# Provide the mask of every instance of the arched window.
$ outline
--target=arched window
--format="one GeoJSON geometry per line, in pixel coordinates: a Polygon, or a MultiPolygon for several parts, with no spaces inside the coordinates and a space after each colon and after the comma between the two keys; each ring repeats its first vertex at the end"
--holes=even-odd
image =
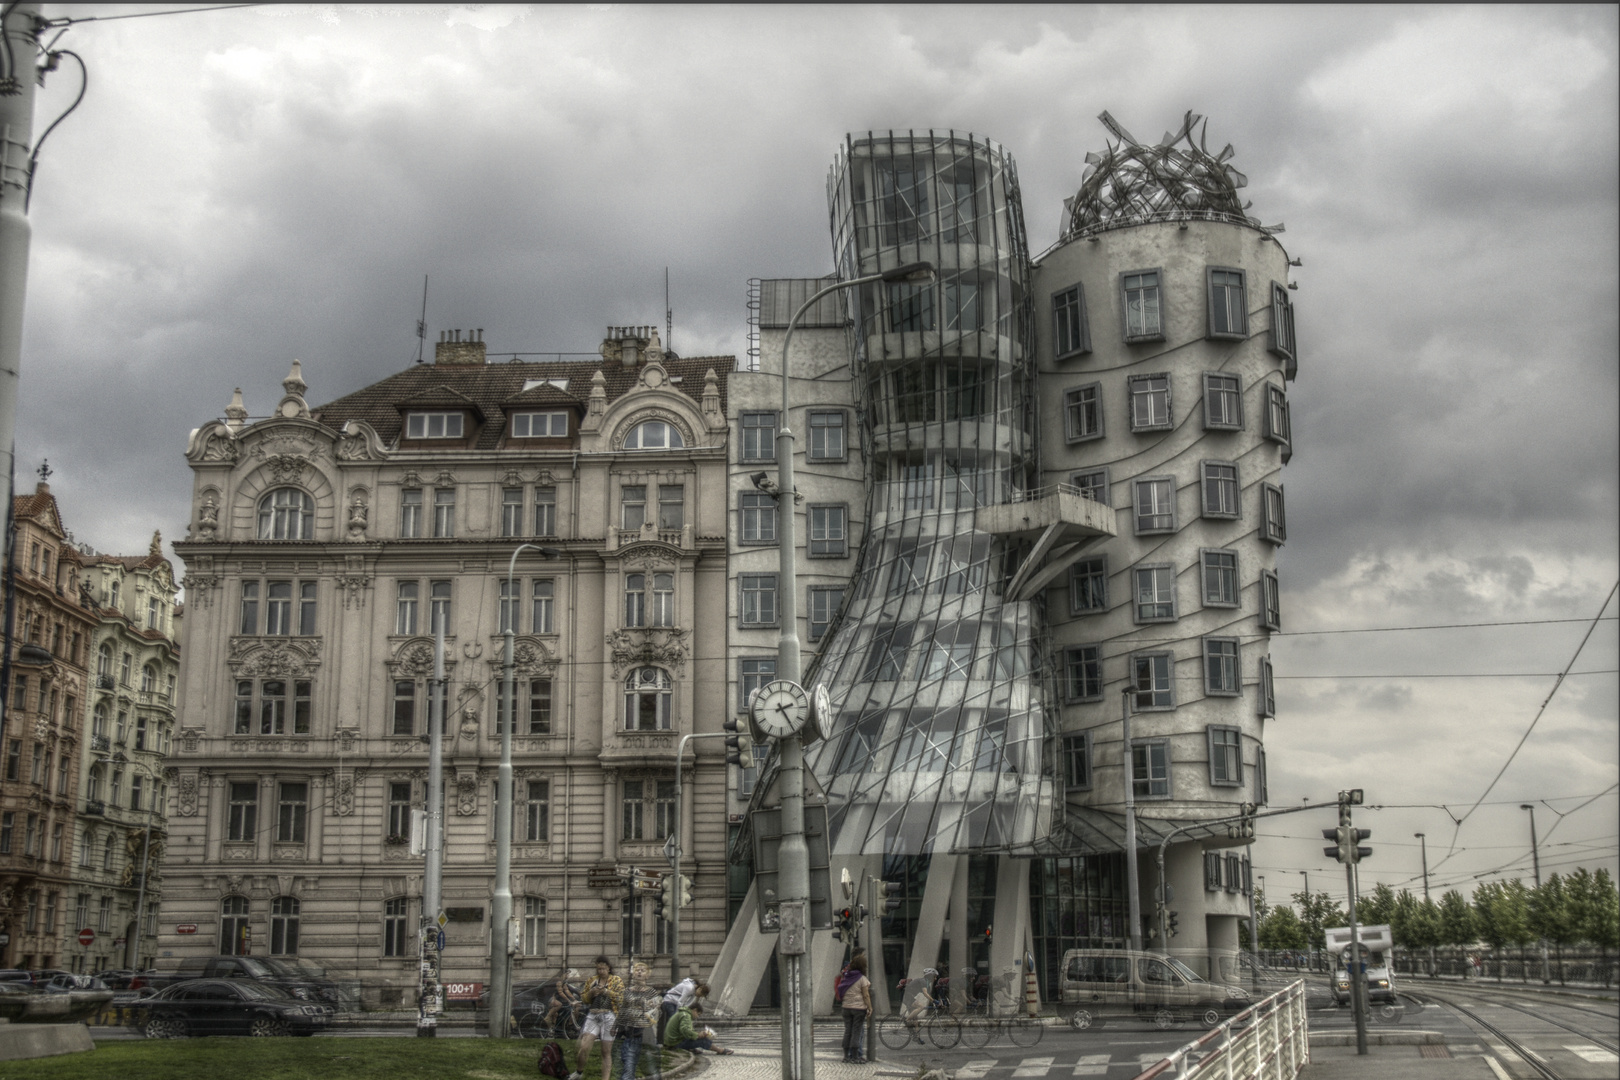
{"type": "Polygon", "coordinates": [[[103,701],[95,705],[93,712],[93,723],[92,732],[93,736],[105,739],[108,734],[108,725],[109,719],[107,706],[103,701]]]}
{"type": "Polygon", "coordinates": [[[114,835],[109,834],[105,840],[103,848],[102,869],[106,871],[113,871],[116,852],[114,835]]]}
{"type": "Polygon", "coordinates": [[[633,427],[627,435],[623,445],[625,449],[660,449],[683,448],[684,442],[680,432],[674,425],[660,420],[647,420],[633,427]]]}
{"type": "Polygon", "coordinates": [[[97,672],[98,676],[103,679],[110,679],[112,675],[112,651],[109,643],[104,642],[99,646],[97,672]]]}
{"type": "Polygon", "coordinates": [[[262,540],[313,540],[313,517],[314,503],[310,494],[295,488],[278,488],[266,494],[259,503],[258,520],[258,538],[262,540]]]}
{"type": "Polygon", "coordinates": [[[86,830],[83,835],[83,840],[81,845],[80,860],[79,865],[84,868],[90,868],[93,864],[94,830],[86,830]]]}
{"type": "Polygon", "coordinates": [[[624,723],[626,731],[644,731],[667,730],[671,729],[672,701],[672,679],[665,669],[643,666],[632,671],[626,682],[624,723]]]}
{"type": "Polygon", "coordinates": [[[142,670],[141,688],[142,692],[147,693],[155,692],[157,685],[157,665],[148,663],[142,670]]]}
{"type": "Polygon", "coordinates": [[[249,901],[245,896],[229,896],[222,899],[221,909],[219,953],[223,955],[246,955],[249,951],[249,936],[248,923],[249,901]]]}
{"type": "Polygon", "coordinates": [[[296,955],[298,946],[300,902],[296,897],[281,896],[272,900],[271,910],[269,951],[271,955],[296,955]]]}
{"type": "MultiPolygon", "coordinates": [[[[102,786],[104,775],[103,767],[99,764],[91,766],[87,788],[87,799],[92,802],[100,801],[102,796],[102,786]]],[[[104,712],[100,718],[105,719],[104,712]]]]}

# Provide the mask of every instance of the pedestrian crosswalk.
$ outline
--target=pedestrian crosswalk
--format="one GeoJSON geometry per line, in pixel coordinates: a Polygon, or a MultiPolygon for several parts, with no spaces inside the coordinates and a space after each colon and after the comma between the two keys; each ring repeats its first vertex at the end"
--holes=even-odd
{"type": "MultiPolygon", "coordinates": [[[[993,1057],[989,1056],[974,1057],[950,1067],[955,1080],[1065,1080],[1084,1077],[1104,1078],[1112,1073],[1116,1080],[1136,1074],[1162,1060],[1163,1052],[1127,1053],[1122,1054],[1096,1053],[993,1057]]],[[[780,1054],[780,1033],[777,1029],[761,1026],[735,1029],[721,1034],[720,1043],[735,1050],[741,1058],[778,1059],[780,1054]]],[[[837,1061],[841,1053],[839,1039],[818,1027],[815,1040],[818,1064],[837,1061]]]]}

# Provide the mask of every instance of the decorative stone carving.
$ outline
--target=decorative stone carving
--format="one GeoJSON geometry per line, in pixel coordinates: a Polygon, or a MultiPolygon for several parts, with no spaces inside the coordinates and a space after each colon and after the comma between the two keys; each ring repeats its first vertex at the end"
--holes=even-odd
{"type": "Polygon", "coordinates": [[[318,637],[296,638],[264,638],[239,636],[230,638],[227,662],[236,676],[242,678],[267,677],[305,677],[313,674],[320,666],[323,639],[318,637]]]}
{"type": "Polygon", "coordinates": [[[180,733],[180,748],[183,753],[194,753],[198,751],[200,739],[203,733],[200,729],[192,728],[183,728],[180,733]]]}
{"type": "MultiPolygon", "coordinates": [[[[432,639],[419,637],[406,640],[399,645],[393,658],[386,662],[391,675],[395,679],[429,677],[433,671],[434,644],[432,639]]],[[[453,651],[447,646],[445,659],[446,677],[453,675],[456,663],[453,651]]]]}
{"type": "Polygon", "coordinates": [[[362,421],[351,420],[345,424],[337,449],[337,460],[347,462],[384,460],[387,456],[379,438],[369,424],[362,421]]]}
{"type": "Polygon", "coordinates": [[[644,628],[622,628],[611,631],[607,636],[606,642],[612,657],[614,679],[621,679],[630,667],[650,665],[668,668],[676,675],[684,674],[684,667],[690,651],[690,631],[677,627],[648,627],[644,628]]]}
{"type": "Polygon", "coordinates": [[[304,844],[284,844],[278,843],[272,845],[272,859],[279,862],[284,861],[304,861],[306,857],[306,849],[304,844]]]}
{"type": "Polygon", "coordinates": [[[641,423],[648,420],[662,420],[674,426],[680,433],[686,447],[694,447],[700,445],[694,438],[690,423],[681,415],[669,409],[662,408],[638,409],[632,416],[622,423],[612,437],[611,446],[612,450],[622,450],[624,441],[631,430],[641,423]]]}
{"type": "Polygon", "coordinates": [[[366,539],[369,511],[363,493],[357,490],[354,494],[349,505],[347,516],[347,534],[346,539],[350,542],[362,542],[366,539]]]}
{"type": "Polygon", "coordinates": [[[456,778],[457,812],[459,816],[473,816],[477,810],[477,796],[478,780],[476,770],[472,769],[458,770],[456,778]]]}
{"type": "Polygon", "coordinates": [[[365,593],[371,584],[371,577],[364,575],[346,575],[335,578],[335,585],[343,591],[345,609],[363,609],[365,604],[365,593]]]}
{"type": "Polygon", "coordinates": [[[465,657],[470,660],[476,660],[483,654],[484,646],[480,643],[471,641],[463,644],[462,648],[462,652],[465,657]]]}
{"type": "Polygon", "coordinates": [[[180,775],[178,782],[178,815],[184,817],[191,817],[196,816],[198,808],[198,790],[197,775],[190,773],[185,773],[180,775]]]}
{"type": "Polygon", "coordinates": [[[240,893],[244,891],[245,880],[245,876],[240,874],[230,874],[225,876],[225,890],[229,893],[240,893]]]}
{"type": "Polygon", "coordinates": [[[213,592],[221,585],[221,577],[214,575],[188,574],[183,581],[187,602],[205,610],[212,606],[213,592]]]}
{"type": "Polygon", "coordinates": [[[309,463],[303,456],[287,454],[266,455],[264,464],[274,483],[279,484],[298,483],[302,481],[304,472],[309,463]]]}
{"type": "MultiPolygon", "coordinates": [[[[541,638],[529,635],[515,636],[513,650],[515,679],[552,677],[556,674],[559,662],[549,645],[541,638]]],[[[497,681],[503,677],[504,663],[504,637],[493,638],[488,663],[497,681]]]]}
{"type": "Polygon", "coordinates": [[[203,438],[201,460],[206,461],[233,464],[239,459],[239,447],[226,431],[217,428],[206,433],[203,438]]]}
{"type": "Polygon", "coordinates": [[[340,773],[336,776],[334,785],[333,806],[335,814],[340,817],[351,816],[354,810],[355,784],[355,777],[348,773],[340,773]]]}
{"type": "MultiPolygon", "coordinates": [[[[660,543],[636,542],[634,546],[621,549],[620,564],[624,569],[640,572],[671,571],[676,568],[679,556],[679,550],[660,543]]],[[[643,534],[650,531],[653,536],[657,535],[656,526],[649,530],[644,527],[643,534]]],[[[635,536],[635,533],[625,535],[635,536]]]]}
{"type": "Polygon", "coordinates": [[[232,844],[228,843],[223,845],[221,851],[223,859],[227,861],[252,861],[256,856],[255,845],[251,844],[232,844]]]}
{"type": "Polygon", "coordinates": [[[388,861],[406,861],[420,859],[424,856],[411,854],[407,845],[401,844],[384,844],[383,849],[383,860],[388,861]]]}
{"type": "Polygon", "coordinates": [[[336,733],[338,740],[338,750],[340,754],[354,754],[359,734],[358,729],[348,728],[340,728],[336,733]]]}
{"type": "Polygon", "coordinates": [[[462,709],[459,727],[459,733],[463,739],[476,740],[479,728],[479,709],[473,705],[462,709]]]}
{"type": "Polygon", "coordinates": [[[197,532],[200,540],[211,541],[216,538],[218,527],[219,503],[214,493],[210,490],[204,497],[199,507],[197,532]]]}

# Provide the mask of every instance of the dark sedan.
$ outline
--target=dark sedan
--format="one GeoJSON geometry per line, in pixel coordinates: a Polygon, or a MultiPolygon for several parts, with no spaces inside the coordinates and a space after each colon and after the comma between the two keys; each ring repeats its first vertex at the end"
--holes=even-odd
{"type": "Polygon", "coordinates": [[[146,1017],[140,1028],[147,1038],[178,1038],[194,1035],[308,1036],[328,1028],[332,1015],[331,1007],[299,1000],[274,987],[246,980],[200,979],[177,983],[159,991],[146,1001],[146,1017]]]}

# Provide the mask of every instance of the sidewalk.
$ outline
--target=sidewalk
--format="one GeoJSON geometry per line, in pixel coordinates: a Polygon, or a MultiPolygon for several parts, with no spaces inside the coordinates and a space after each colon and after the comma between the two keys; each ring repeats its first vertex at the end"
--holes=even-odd
{"type": "Polygon", "coordinates": [[[1406,1045],[1369,1046],[1368,1056],[1358,1056],[1353,1041],[1347,1046],[1320,1046],[1313,1040],[1310,1061],[1299,1074],[1301,1080],[1366,1080],[1369,1068],[1376,1069],[1379,1080],[1500,1080],[1483,1055],[1476,1054],[1441,1058],[1424,1056],[1426,1052],[1446,1051],[1443,1043],[1435,1047],[1406,1045]]]}

